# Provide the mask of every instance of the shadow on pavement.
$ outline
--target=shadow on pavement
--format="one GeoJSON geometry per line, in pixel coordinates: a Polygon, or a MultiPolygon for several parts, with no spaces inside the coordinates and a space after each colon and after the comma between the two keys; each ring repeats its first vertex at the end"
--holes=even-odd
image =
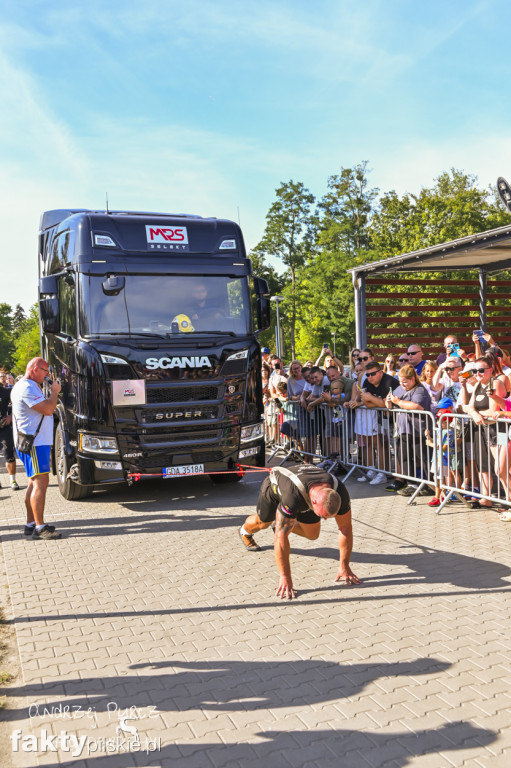
{"type": "MultiPolygon", "coordinates": [[[[412,661],[388,663],[365,663],[344,665],[319,659],[287,661],[207,661],[189,662],[173,661],[131,665],[132,670],[156,670],[162,673],[155,675],[133,674],[133,676],[68,678],[47,683],[9,687],[9,697],[27,697],[28,701],[44,701],[47,709],[59,705],[59,697],[64,697],[67,706],[93,707],[96,712],[108,712],[108,702],[116,702],[119,708],[154,706],[161,712],[183,711],[200,709],[210,712],[218,711],[247,712],[296,706],[308,706],[356,696],[369,684],[380,678],[407,676],[436,675],[451,667],[450,663],[432,658],[420,658],[412,661]]],[[[28,713],[19,708],[11,711],[24,718],[28,713]]]]}

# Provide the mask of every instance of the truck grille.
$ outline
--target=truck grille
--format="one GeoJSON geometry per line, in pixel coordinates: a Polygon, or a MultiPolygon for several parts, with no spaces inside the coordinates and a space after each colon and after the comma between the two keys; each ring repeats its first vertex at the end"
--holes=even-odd
{"type": "Polygon", "coordinates": [[[184,423],[188,424],[194,421],[214,419],[218,418],[220,409],[216,406],[194,406],[179,408],[170,410],[165,408],[149,408],[142,410],[137,410],[137,414],[139,423],[167,424],[170,426],[175,423],[180,423],[181,427],[184,423]],[[171,418],[162,418],[162,416],[168,416],[171,418]],[[192,414],[186,417],[186,413],[192,414]],[[171,417],[175,414],[174,418],[171,417]]]}
{"type": "Polygon", "coordinates": [[[167,443],[170,445],[175,445],[177,450],[181,444],[202,438],[209,441],[218,440],[222,437],[222,430],[210,431],[205,432],[203,426],[187,429],[186,433],[175,432],[174,434],[165,432],[161,432],[158,434],[143,435],[139,441],[142,446],[161,443],[167,443]]]}
{"type": "Polygon", "coordinates": [[[223,395],[217,386],[191,386],[187,387],[147,387],[147,404],[161,403],[182,402],[216,400],[220,399],[223,395]]]}
{"type": "MultiPolygon", "coordinates": [[[[162,454],[146,458],[141,458],[136,460],[137,467],[142,469],[152,467],[161,467],[172,466],[182,463],[182,459],[174,454],[162,454]]],[[[191,463],[201,463],[205,464],[211,462],[221,462],[224,458],[222,451],[197,451],[190,454],[192,458],[191,463]]]]}

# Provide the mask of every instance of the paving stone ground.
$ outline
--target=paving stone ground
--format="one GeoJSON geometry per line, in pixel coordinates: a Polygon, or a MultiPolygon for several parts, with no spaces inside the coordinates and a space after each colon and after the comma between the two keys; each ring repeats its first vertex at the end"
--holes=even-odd
{"type": "Polygon", "coordinates": [[[451,505],[438,517],[427,505],[427,497],[408,507],[405,499],[351,480],[355,542],[351,565],[364,582],[359,588],[335,585],[338,552],[335,522],[327,522],[317,542],[293,539],[292,566],[298,600],[281,602],[274,594],[277,581],[270,529],[258,535],[263,552],[245,552],[238,537],[238,528],[253,507],[261,479],[251,475],[234,486],[215,486],[207,478],[155,481],[95,493],[91,499],[65,503],[53,482],[48,495],[47,519],[56,521],[65,538],[57,542],[33,542],[22,537],[23,494],[5,490],[5,472],[0,475],[0,533],[23,677],[8,693],[16,703],[9,716],[22,741],[12,760],[16,766],[61,766],[81,768],[127,768],[131,766],[271,768],[379,768],[472,766],[498,768],[511,765],[511,526],[500,522],[495,512],[451,505]],[[72,742],[40,744],[43,732],[84,738],[81,754],[72,742]],[[138,733],[139,743],[124,727],[138,733]]]}

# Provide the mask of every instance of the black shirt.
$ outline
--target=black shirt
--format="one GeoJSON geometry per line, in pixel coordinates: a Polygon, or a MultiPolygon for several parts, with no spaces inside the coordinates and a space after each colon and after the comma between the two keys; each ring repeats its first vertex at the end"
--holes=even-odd
{"type": "MultiPolygon", "coordinates": [[[[311,508],[302,495],[301,491],[286,474],[282,472],[280,467],[275,467],[270,476],[270,480],[273,490],[280,499],[279,509],[286,517],[294,519],[300,514],[307,511],[311,508]]],[[[286,469],[286,471],[296,475],[301,481],[309,494],[310,487],[315,484],[324,483],[340,493],[343,503],[338,514],[342,515],[349,511],[349,494],[341,494],[343,484],[325,470],[312,465],[303,465],[298,467],[286,469]],[[344,495],[347,495],[348,503],[344,503],[344,495]]]]}
{"type": "Polygon", "coordinates": [[[370,395],[383,399],[385,399],[389,391],[397,389],[400,385],[398,380],[394,377],[384,372],[383,375],[378,386],[376,388],[371,382],[371,377],[366,378],[365,384],[365,388],[370,395]]]}
{"type": "Polygon", "coordinates": [[[11,388],[0,386],[0,418],[4,417],[11,413],[11,388]]]}

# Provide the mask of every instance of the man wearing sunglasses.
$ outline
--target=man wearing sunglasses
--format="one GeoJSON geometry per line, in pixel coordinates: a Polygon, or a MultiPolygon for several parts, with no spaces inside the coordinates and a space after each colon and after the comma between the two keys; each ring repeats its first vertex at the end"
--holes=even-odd
{"type": "MultiPolygon", "coordinates": [[[[365,391],[361,393],[362,403],[368,408],[386,408],[385,399],[389,393],[398,388],[400,384],[396,378],[384,372],[379,363],[373,360],[366,365],[365,391]]],[[[388,481],[385,472],[385,437],[382,432],[382,414],[378,411],[378,434],[371,441],[377,454],[379,471],[369,470],[365,477],[371,485],[377,485],[388,481]]]]}
{"type": "Polygon", "coordinates": [[[408,349],[407,353],[409,364],[413,365],[416,371],[417,375],[420,376],[424,367],[425,363],[423,359],[423,354],[422,350],[420,346],[416,344],[412,344],[408,349]]]}
{"type": "Polygon", "coordinates": [[[53,443],[53,414],[56,408],[61,387],[57,381],[52,381],[48,399],[42,392],[41,385],[49,375],[48,363],[39,356],[28,363],[25,375],[12,389],[11,396],[15,444],[17,444],[17,430],[27,435],[36,435],[30,454],[16,452],[24,465],[29,480],[25,498],[27,513],[27,523],[23,533],[35,540],[60,539],[62,534],[56,532],[54,526],[44,524],[44,510],[46,494],[49,481],[51,447],[53,443]]]}

